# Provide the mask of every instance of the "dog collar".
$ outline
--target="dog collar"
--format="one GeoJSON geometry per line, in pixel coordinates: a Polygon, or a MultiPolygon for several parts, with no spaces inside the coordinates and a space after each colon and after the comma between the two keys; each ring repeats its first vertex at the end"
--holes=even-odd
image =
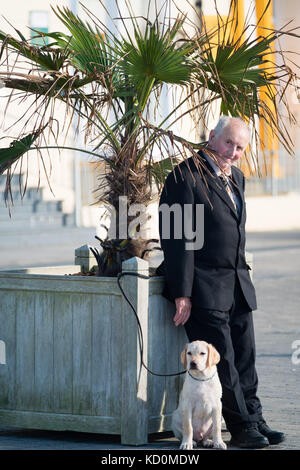
{"type": "Polygon", "coordinates": [[[189,376],[193,379],[197,381],[207,381],[212,379],[216,374],[217,370],[216,370],[212,376],[207,378],[202,379],[198,378],[195,377],[191,375],[189,371],[188,372],[189,376]]]}

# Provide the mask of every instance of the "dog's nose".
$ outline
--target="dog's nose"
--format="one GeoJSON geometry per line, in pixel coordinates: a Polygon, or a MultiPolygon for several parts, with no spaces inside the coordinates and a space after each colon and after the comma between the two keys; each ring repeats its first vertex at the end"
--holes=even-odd
{"type": "Polygon", "coordinates": [[[190,364],[190,367],[193,368],[191,369],[196,368],[196,364],[193,360],[190,364]]]}

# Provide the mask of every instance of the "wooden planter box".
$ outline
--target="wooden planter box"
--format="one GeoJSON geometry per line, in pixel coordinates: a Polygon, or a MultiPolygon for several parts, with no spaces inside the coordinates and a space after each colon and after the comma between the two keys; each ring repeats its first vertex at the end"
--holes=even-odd
{"type": "MultiPolygon", "coordinates": [[[[183,376],[169,377],[157,377],[149,373],[141,366],[137,323],[132,310],[121,294],[115,278],[102,278],[64,275],[79,271],[77,266],[56,268],[35,268],[24,270],[0,272],[0,425],[51,430],[68,430],[97,433],[120,434],[122,444],[141,445],[147,443],[149,433],[170,430],[172,412],[177,406],[183,376]]],[[[150,369],[160,373],[172,373],[181,371],[180,354],[187,340],[184,329],[173,325],[174,306],[162,297],[163,278],[155,277],[146,280],[131,276],[121,278],[121,285],[137,311],[143,329],[144,343],[144,360],[150,369]]],[[[133,271],[148,275],[148,263],[138,258],[133,258],[123,263],[123,271],[133,271]]]]}

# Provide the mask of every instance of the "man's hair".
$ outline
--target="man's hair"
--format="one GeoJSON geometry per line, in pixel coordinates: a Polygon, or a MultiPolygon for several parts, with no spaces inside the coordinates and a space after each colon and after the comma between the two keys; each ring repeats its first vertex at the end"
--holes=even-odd
{"type": "Polygon", "coordinates": [[[240,122],[248,131],[250,135],[250,130],[248,125],[242,119],[238,117],[233,117],[225,115],[222,115],[219,120],[214,130],[217,137],[222,134],[223,130],[229,125],[232,120],[240,122]]]}

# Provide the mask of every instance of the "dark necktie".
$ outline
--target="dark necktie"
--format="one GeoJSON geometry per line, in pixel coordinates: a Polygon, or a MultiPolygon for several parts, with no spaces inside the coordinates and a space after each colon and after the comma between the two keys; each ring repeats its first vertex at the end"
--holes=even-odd
{"type": "Polygon", "coordinates": [[[233,204],[235,209],[237,210],[237,205],[234,197],[233,192],[230,186],[228,179],[228,177],[223,174],[222,174],[219,176],[221,180],[224,185],[227,192],[233,204]]]}
{"type": "Polygon", "coordinates": [[[237,192],[235,192],[232,186],[229,181],[229,179],[226,175],[222,174],[221,173],[220,178],[221,180],[224,185],[227,192],[231,200],[236,211],[238,216],[240,217],[241,213],[241,205],[240,200],[237,194],[237,192]]]}

